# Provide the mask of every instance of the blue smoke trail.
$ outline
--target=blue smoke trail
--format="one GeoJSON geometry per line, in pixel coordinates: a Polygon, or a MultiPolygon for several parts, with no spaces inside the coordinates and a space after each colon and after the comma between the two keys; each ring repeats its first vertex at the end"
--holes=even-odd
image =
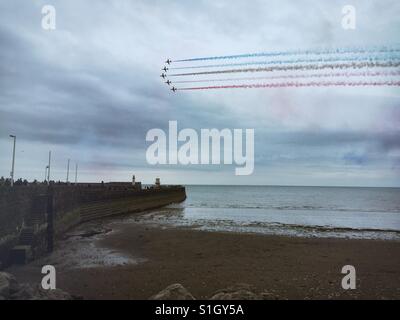
{"type": "Polygon", "coordinates": [[[395,52],[399,52],[400,48],[389,47],[387,46],[381,46],[383,47],[359,48],[339,48],[335,49],[313,50],[304,50],[286,51],[270,52],[254,53],[234,55],[219,56],[205,57],[192,58],[188,59],[175,60],[172,62],[187,62],[200,61],[228,59],[236,59],[244,58],[263,57],[283,56],[292,55],[306,55],[313,54],[315,55],[332,54],[359,53],[359,54],[370,53],[376,53],[383,52],[388,53],[395,52]]]}
{"type": "Polygon", "coordinates": [[[290,60],[263,61],[257,62],[235,63],[218,64],[210,65],[191,66],[181,67],[175,67],[169,68],[172,70],[195,69],[208,68],[214,68],[232,67],[239,66],[262,65],[269,65],[274,64],[281,65],[279,64],[304,63],[315,63],[330,62],[341,61],[345,62],[358,61],[392,61],[400,59],[400,55],[391,55],[389,56],[369,56],[364,57],[360,56],[356,57],[334,57],[322,58],[310,59],[310,58],[290,60]]]}

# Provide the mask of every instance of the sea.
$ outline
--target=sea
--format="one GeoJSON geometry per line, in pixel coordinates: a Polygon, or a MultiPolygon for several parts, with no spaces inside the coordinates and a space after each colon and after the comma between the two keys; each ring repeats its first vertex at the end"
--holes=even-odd
{"type": "Polygon", "coordinates": [[[240,186],[186,185],[187,197],[186,201],[149,213],[146,219],[161,225],[187,227],[210,231],[237,232],[255,233],[299,237],[322,237],[393,240],[400,240],[400,188],[325,187],[271,186],[240,186]]]}

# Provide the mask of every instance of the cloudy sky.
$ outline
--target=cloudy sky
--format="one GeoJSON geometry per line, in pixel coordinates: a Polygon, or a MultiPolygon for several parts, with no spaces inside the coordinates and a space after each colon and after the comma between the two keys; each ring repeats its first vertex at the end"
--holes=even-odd
{"type": "Polygon", "coordinates": [[[11,168],[12,141],[8,134],[17,134],[16,177],[43,179],[49,149],[53,155],[53,179],[65,180],[67,159],[71,158],[71,166],[79,162],[79,181],[129,180],[132,173],[147,184],[159,176],[164,183],[325,185],[400,186],[400,91],[397,87],[363,88],[294,88],[171,93],[158,77],[166,57],[173,59],[267,51],[378,45],[396,45],[400,35],[400,2],[396,0],[374,1],[248,1],[100,0],[96,1],[68,0],[47,1],[1,0],[0,6],[0,175],[8,176],[11,168]],[[179,129],[188,128],[255,128],[255,172],[249,176],[234,176],[234,166],[149,166],[144,155],[149,144],[145,140],[146,132],[153,128],[167,128],[169,120],[177,120],[179,129]],[[357,11],[357,29],[345,30],[341,27],[342,7],[347,4],[353,4],[357,11]],[[56,7],[56,30],[43,30],[41,9],[46,3],[56,7]]]}

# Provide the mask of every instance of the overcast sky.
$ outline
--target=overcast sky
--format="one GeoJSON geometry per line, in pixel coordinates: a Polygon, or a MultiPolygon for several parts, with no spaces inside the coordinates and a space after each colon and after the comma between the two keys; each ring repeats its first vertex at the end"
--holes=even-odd
{"type": "Polygon", "coordinates": [[[101,0],[95,1],[69,0],[47,1],[1,0],[0,5],[0,175],[8,176],[11,168],[12,141],[8,134],[17,134],[16,177],[43,179],[49,149],[53,154],[53,179],[65,180],[67,159],[71,157],[71,166],[79,162],[79,181],[129,180],[132,173],[147,184],[159,176],[164,183],[322,185],[400,186],[400,90],[394,87],[366,88],[294,88],[171,93],[158,77],[166,57],[172,59],[266,51],[398,44],[400,33],[400,2],[396,0],[374,1],[187,1],[101,0]],[[167,128],[169,120],[177,120],[179,129],[188,128],[255,128],[255,172],[249,176],[234,176],[234,166],[191,167],[179,166],[151,166],[146,163],[145,152],[149,144],[145,140],[146,132],[153,128],[167,128]],[[44,4],[54,4],[57,13],[56,30],[46,31],[41,28],[41,9],[44,4]],[[357,12],[357,30],[344,30],[341,25],[341,9],[346,4],[355,5],[357,12]]]}

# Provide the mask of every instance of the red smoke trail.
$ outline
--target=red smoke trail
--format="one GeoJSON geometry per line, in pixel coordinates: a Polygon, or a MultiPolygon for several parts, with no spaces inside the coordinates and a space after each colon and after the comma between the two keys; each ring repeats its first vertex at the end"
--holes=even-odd
{"type": "Polygon", "coordinates": [[[246,89],[255,88],[277,88],[300,87],[327,87],[346,86],[350,87],[361,86],[400,86],[400,81],[367,82],[363,81],[356,82],[335,81],[331,82],[308,82],[304,83],[298,82],[274,83],[268,84],[246,84],[234,85],[214,86],[196,87],[182,88],[178,89],[179,91],[198,90],[226,89],[238,89],[242,88],[246,89]]]}
{"type": "Polygon", "coordinates": [[[301,70],[312,70],[335,69],[347,69],[352,68],[356,69],[374,67],[396,67],[400,66],[400,62],[363,62],[361,63],[354,63],[332,64],[323,64],[301,65],[279,66],[256,68],[249,68],[233,69],[214,71],[195,72],[191,73],[172,74],[168,75],[171,77],[184,76],[193,76],[201,75],[220,74],[235,73],[256,72],[265,72],[278,71],[301,70]]]}
{"type": "Polygon", "coordinates": [[[236,78],[214,79],[192,80],[174,81],[175,84],[182,83],[191,83],[214,82],[232,81],[251,80],[264,80],[287,79],[311,78],[332,77],[368,77],[391,76],[400,76],[400,71],[386,72],[376,71],[378,72],[354,72],[332,73],[321,73],[307,74],[291,75],[287,75],[264,77],[248,77],[236,78]]]}

